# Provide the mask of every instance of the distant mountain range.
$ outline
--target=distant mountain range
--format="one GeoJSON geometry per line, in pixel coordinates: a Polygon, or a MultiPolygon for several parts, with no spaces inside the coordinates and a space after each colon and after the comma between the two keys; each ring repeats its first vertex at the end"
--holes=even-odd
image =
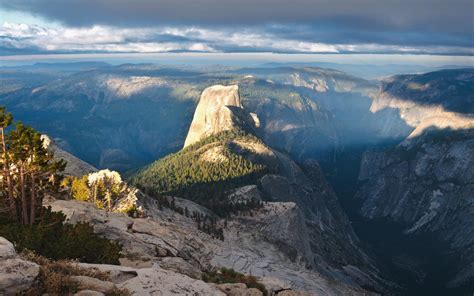
{"type": "Polygon", "coordinates": [[[76,63],[69,65],[40,64],[0,70],[3,87],[0,91],[0,103],[7,105],[20,118],[55,138],[65,148],[97,167],[107,167],[123,171],[135,168],[178,149],[182,142],[201,91],[211,84],[239,84],[244,106],[251,112],[260,114],[264,138],[271,144],[287,151],[301,159],[307,156],[325,157],[356,141],[366,142],[368,137],[375,138],[377,126],[371,123],[377,118],[367,111],[378,88],[377,83],[354,77],[338,71],[306,67],[250,68],[222,67],[197,67],[189,69],[181,66],[173,67],[148,64],[111,66],[100,63],[76,63]]]}

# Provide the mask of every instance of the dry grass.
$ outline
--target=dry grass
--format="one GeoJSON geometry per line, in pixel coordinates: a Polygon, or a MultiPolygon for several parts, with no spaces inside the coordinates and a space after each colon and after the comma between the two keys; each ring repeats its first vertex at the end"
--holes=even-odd
{"type": "MultiPolygon", "coordinates": [[[[108,273],[99,270],[95,268],[87,268],[79,267],[75,261],[61,260],[57,261],[53,261],[29,251],[25,251],[20,255],[25,259],[37,263],[40,267],[40,273],[34,286],[24,293],[26,294],[24,295],[31,296],[41,295],[45,293],[52,295],[71,295],[78,292],[78,286],[76,282],[71,279],[71,276],[85,276],[94,278],[105,281],[111,281],[110,277],[108,273]]],[[[109,296],[127,296],[131,294],[126,289],[120,289],[116,288],[105,294],[109,296]]]]}
{"type": "Polygon", "coordinates": [[[264,295],[268,295],[268,291],[266,289],[264,285],[258,282],[256,277],[250,275],[246,275],[239,273],[232,269],[224,268],[219,269],[221,270],[215,271],[211,271],[203,273],[202,280],[206,282],[210,282],[219,284],[228,283],[244,283],[249,288],[255,288],[260,290],[264,295]]]}
{"type": "Polygon", "coordinates": [[[110,290],[105,293],[105,296],[129,296],[131,295],[129,291],[125,289],[113,288],[115,289],[110,290]]]}

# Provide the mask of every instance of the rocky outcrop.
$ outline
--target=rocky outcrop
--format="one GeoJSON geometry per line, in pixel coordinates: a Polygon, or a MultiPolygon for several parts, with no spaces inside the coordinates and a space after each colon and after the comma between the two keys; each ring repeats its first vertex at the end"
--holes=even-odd
{"type": "Polygon", "coordinates": [[[213,286],[202,281],[190,278],[185,275],[160,268],[158,265],[151,268],[137,269],[138,276],[118,285],[119,287],[124,288],[130,291],[132,295],[191,295],[201,295],[222,296],[226,295],[213,286]]]}
{"type": "Polygon", "coordinates": [[[37,264],[21,259],[16,253],[13,244],[2,237],[0,237],[0,295],[16,295],[29,288],[32,286],[36,278],[39,274],[40,268],[37,264]]]}
{"type": "Polygon", "coordinates": [[[159,266],[165,269],[173,271],[187,276],[194,279],[201,279],[202,277],[202,273],[200,270],[183,259],[179,257],[164,257],[159,259],[159,266]]]}
{"type": "MultiPolygon", "coordinates": [[[[310,242],[303,215],[295,203],[289,202],[267,202],[257,211],[252,211],[251,214],[235,216],[227,224],[225,236],[229,241],[233,241],[237,244],[237,238],[236,233],[249,233],[258,232],[260,238],[274,245],[278,251],[285,255],[291,261],[307,267],[313,262],[313,254],[310,247],[310,242]]],[[[241,264],[247,268],[246,273],[257,274],[265,274],[265,268],[258,268],[260,266],[241,264]]],[[[260,244],[257,239],[255,244],[260,244]]],[[[242,247],[247,245],[241,244],[242,247]]],[[[251,247],[250,243],[247,247],[251,247]]]]}
{"type": "Polygon", "coordinates": [[[0,258],[3,259],[10,259],[16,256],[16,253],[13,244],[4,238],[2,237],[0,237],[0,258]]]}
{"type": "Polygon", "coordinates": [[[116,288],[115,284],[109,282],[86,276],[71,276],[70,280],[77,284],[79,290],[91,290],[96,292],[105,293],[106,293],[116,288]]]}
{"type": "MultiPolygon", "coordinates": [[[[95,268],[110,275],[113,282],[106,285],[112,285],[117,288],[125,289],[133,295],[141,296],[142,295],[209,295],[224,296],[224,294],[212,284],[205,283],[199,279],[193,278],[180,271],[175,272],[172,268],[164,268],[161,263],[157,264],[156,263],[149,267],[141,268],[136,268],[120,266],[97,264],[84,264],[82,263],[78,265],[83,268],[95,268]]],[[[101,289],[93,289],[98,292],[101,289]]],[[[176,260],[183,259],[175,257],[176,260]]],[[[93,285],[97,285],[96,280],[93,285]]]]}
{"type": "Polygon", "coordinates": [[[160,261],[159,263],[151,262],[149,267],[132,267],[102,264],[94,264],[78,263],[77,266],[81,268],[98,270],[108,275],[111,281],[102,281],[92,278],[81,276],[73,276],[72,280],[77,281],[84,296],[87,290],[96,293],[106,293],[112,291],[109,289],[119,289],[128,291],[132,295],[208,295],[225,296],[214,284],[203,282],[200,278],[192,277],[183,272],[184,265],[190,264],[178,257],[169,257],[176,263],[170,266],[160,261]]]}
{"type": "Polygon", "coordinates": [[[261,193],[256,185],[248,185],[239,188],[235,190],[229,195],[228,195],[227,199],[230,204],[245,204],[253,202],[262,202],[261,193]]]}
{"type": "Polygon", "coordinates": [[[221,284],[217,285],[217,288],[222,291],[228,296],[263,296],[263,293],[259,290],[255,288],[248,288],[246,284],[242,283],[236,283],[234,284],[221,284]]]}
{"type": "Polygon", "coordinates": [[[225,86],[219,85],[215,85],[205,89],[202,93],[199,103],[195,111],[194,116],[185,141],[184,148],[207,137],[218,133],[224,131],[232,130],[238,127],[246,126],[255,127],[259,124],[258,117],[254,114],[243,112],[243,107],[240,100],[239,89],[237,85],[225,86]]]}
{"type": "Polygon", "coordinates": [[[117,265],[101,264],[77,263],[78,268],[82,268],[96,270],[107,273],[109,277],[111,282],[117,285],[137,276],[138,274],[135,268],[124,266],[117,265]]]}

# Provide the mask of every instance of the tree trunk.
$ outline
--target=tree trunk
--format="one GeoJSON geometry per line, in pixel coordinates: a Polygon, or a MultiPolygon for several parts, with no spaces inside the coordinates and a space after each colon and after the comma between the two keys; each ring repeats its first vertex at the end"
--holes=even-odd
{"type": "Polygon", "coordinates": [[[36,216],[36,186],[35,182],[36,182],[34,173],[31,173],[31,198],[30,217],[30,224],[34,224],[36,216]]]}
{"type": "Polygon", "coordinates": [[[7,177],[8,195],[10,200],[11,216],[12,219],[17,221],[18,222],[19,222],[18,211],[17,205],[14,194],[14,189],[12,180],[11,175],[9,169],[7,172],[7,177]]]}
{"type": "Polygon", "coordinates": [[[109,191],[107,191],[106,196],[108,211],[110,212],[112,209],[112,201],[111,192],[109,191]]]}
{"type": "Polygon", "coordinates": [[[93,199],[94,204],[97,204],[97,200],[98,186],[95,182],[94,184],[93,199]]]}
{"type": "Polygon", "coordinates": [[[22,223],[25,225],[29,224],[28,210],[28,206],[26,193],[25,182],[25,177],[24,170],[23,166],[20,166],[20,181],[19,179],[20,184],[21,202],[22,211],[21,215],[22,219],[22,223]]]}
{"type": "Polygon", "coordinates": [[[13,221],[17,220],[17,212],[16,205],[13,192],[13,188],[12,184],[9,164],[4,131],[4,128],[0,128],[0,134],[2,147],[3,161],[3,174],[4,182],[6,182],[6,194],[9,204],[9,213],[10,217],[13,221]]]}

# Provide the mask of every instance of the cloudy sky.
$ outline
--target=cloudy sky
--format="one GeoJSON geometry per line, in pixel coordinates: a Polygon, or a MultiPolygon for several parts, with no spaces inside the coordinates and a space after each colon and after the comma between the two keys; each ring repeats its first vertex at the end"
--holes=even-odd
{"type": "Polygon", "coordinates": [[[466,55],[474,55],[474,0],[132,0],[0,0],[0,55],[79,53],[143,53],[176,52],[215,52],[219,53],[234,52],[313,53],[362,53],[466,55]]]}

